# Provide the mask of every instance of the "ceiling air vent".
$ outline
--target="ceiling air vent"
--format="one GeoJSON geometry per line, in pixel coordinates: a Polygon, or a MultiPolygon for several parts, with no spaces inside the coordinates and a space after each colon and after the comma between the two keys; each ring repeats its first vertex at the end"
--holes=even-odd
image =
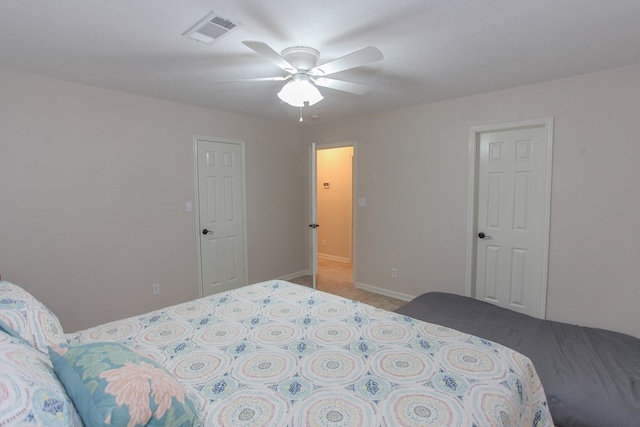
{"type": "Polygon", "coordinates": [[[218,15],[212,11],[183,34],[183,35],[206,44],[212,44],[234,30],[240,27],[242,24],[227,19],[218,15]]]}

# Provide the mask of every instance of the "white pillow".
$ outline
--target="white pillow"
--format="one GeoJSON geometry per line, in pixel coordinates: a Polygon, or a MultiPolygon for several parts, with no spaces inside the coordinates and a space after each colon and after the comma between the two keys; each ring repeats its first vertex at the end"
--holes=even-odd
{"type": "Polygon", "coordinates": [[[26,341],[48,357],[48,347],[53,344],[57,344],[64,341],[64,332],[58,319],[51,311],[24,289],[12,283],[5,281],[0,281],[0,319],[16,332],[26,341]]]}
{"type": "Polygon", "coordinates": [[[19,337],[13,337],[0,331],[0,391],[0,426],[83,426],[82,421],[73,404],[54,372],[49,358],[45,356],[19,337]]]}

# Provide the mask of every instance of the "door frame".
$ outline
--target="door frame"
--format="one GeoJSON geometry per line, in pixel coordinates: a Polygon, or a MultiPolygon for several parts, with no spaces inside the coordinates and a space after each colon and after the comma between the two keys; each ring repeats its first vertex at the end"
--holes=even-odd
{"type": "Polygon", "coordinates": [[[544,319],[546,312],[546,301],[548,278],[549,245],[550,233],[551,198],[552,168],[553,136],[554,117],[548,117],[539,119],[484,125],[471,126],[469,134],[468,185],[467,208],[467,246],[465,282],[465,295],[474,298],[475,290],[476,250],[477,218],[478,192],[478,167],[480,138],[481,134],[501,131],[514,130],[536,127],[544,127],[546,134],[547,150],[545,184],[543,199],[544,206],[540,239],[541,263],[541,281],[540,308],[539,317],[544,319]]]}
{"type": "MultiPolygon", "coordinates": [[[[352,223],[351,250],[352,280],[355,285],[356,281],[356,258],[357,214],[357,151],[357,141],[347,141],[345,142],[320,144],[315,142],[312,148],[315,147],[316,154],[318,150],[348,147],[353,147],[352,178],[352,210],[351,217],[352,223]]],[[[317,197],[316,190],[310,189],[310,209],[317,208],[317,197]],[[311,200],[314,196],[316,200],[311,200]]],[[[313,269],[314,262],[317,262],[317,248],[311,248],[310,259],[310,264],[312,268],[311,274],[314,274],[313,269]]],[[[309,166],[311,173],[317,173],[317,164],[309,166]]],[[[315,180],[310,176],[310,182],[312,186],[315,180]]],[[[317,156],[311,156],[312,161],[317,160],[317,156]]],[[[309,217],[311,218],[313,213],[311,211],[309,217]]]]}
{"type": "Polygon", "coordinates": [[[241,198],[242,208],[243,222],[242,226],[243,230],[243,251],[245,279],[246,284],[250,283],[249,279],[248,260],[247,231],[246,191],[245,143],[245,141],[241,140],[200,135],[193,135],[193,142],[194,182],[194,200],[193,207],[195,214],[195,231],[196,253],[196,261],[198,281],[198,293],[199,297],[203,297],[202,258],[200,240],[201,225],[200,216],[199,183],[198,156],[198,141],[202,141],[239,145],[241,150],[242,184],[241,188],[242,194],[241,198]]]}

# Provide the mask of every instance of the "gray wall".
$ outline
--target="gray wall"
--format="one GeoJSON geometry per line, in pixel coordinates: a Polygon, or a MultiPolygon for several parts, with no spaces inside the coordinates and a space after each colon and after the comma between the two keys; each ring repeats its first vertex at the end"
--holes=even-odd
{"type": "Polygon", "coordinates": [[[3,278],[23,286],[57,314],[67,332],[188,300],[198,297],[195,214],[185,212],[185,203],[194,199],[193,135],[240,139],[246,142],[246,173],[249,282],[271,279],[306,269],[306,258],[307,148],[300,143],[299,124],[288,125],[14,72],[0,69],[0,273],[3,278]],[[160,283],[161,294],[152,297],[153,283],[160,283]]]}
{"type": "Polygon", "coordinates": [[[195,298],[197,289],[195,217],[183,209],[186,201],[194,200],[192,143],[194,134],[246,140],[249,282],[290,275],[308,269],[308,142],[324,144],[357,141],[356,197],[366,197],[366,207],[356,207],[356,279],[360,284],[410,297],[432,289],[464,294],[469,126],[554,116],[555,120],[548,301],[547,318],[612,329],[640,336],[640,319],[636,307],[640,297],[640,166],[640,119],[640,65],[578,77],[303,128],[296,123],[284,124],[2,70],[0,79],[0,275],[25,287],[57,314],[67,332],[195,298]],[[151,284],[160,282],[162,290],[157,298],[151,295],[151,284]],[[390,279],[390,268],[398,268],[398,279],[390,279]]]}
{"type": "Polygon", "coordinates": [[[637,308],[640,293],[640,65],[614,70],[368,116],[314,127],[303,135],[304,141],[322,144],[356,140],[358,144],[357,160],[356,197],[366,197],[367,206],[356,208],[356,281],[361,285],[392,294],[415,296],[432,289],[465,294],[469,126],[551,117],[555,119],[549,273],[548,277],[547,318],[567,322],[612,329],[640,336],[640,315],[637,308]],[[393,280],[389,274],[392,267],[398,268],[398,278],[393,280]]]}

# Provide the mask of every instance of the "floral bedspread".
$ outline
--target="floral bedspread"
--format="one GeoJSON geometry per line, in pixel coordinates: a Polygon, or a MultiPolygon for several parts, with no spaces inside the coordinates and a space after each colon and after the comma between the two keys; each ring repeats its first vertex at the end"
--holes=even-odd
{"type": "Polygon", "coordinates": [[[524,426],[553,426],[543,388],[532,364],[528,358],[504,346],[447,328],[283,281],[269,281],[248,286],[67,335],[68,342],[110,341],[122,343],[157,361],[198,396],[202,407],[202,423],[208,426],[524,426]]]}

